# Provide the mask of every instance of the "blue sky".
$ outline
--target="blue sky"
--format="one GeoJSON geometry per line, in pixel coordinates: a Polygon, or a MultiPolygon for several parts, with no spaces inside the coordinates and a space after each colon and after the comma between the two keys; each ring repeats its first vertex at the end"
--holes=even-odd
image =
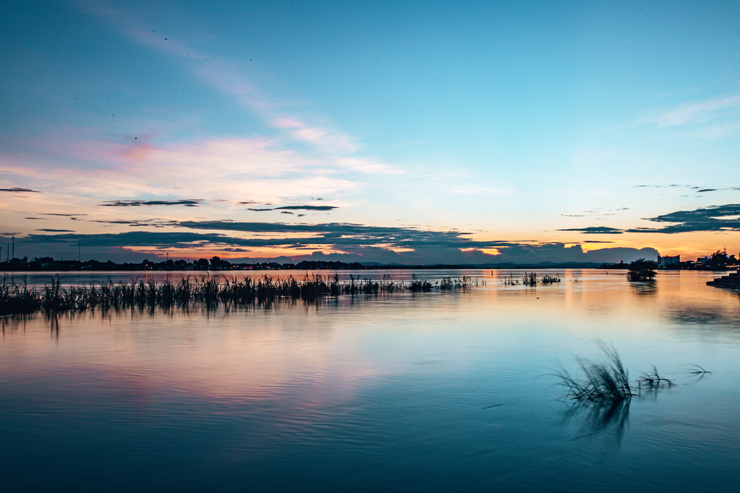
{"type": "Polygon", "coordinates": [[[415,262],[508,261],[525,252],[532,260],[584,260],[613,254],[614,260],[646,254],[622,249],[655,248],[663,254],[703,255],[717,249],[740,250],[738,212],[740,180],[736,179],[740,142],[740,6],[735,2],[567,2],[218,2],[28,2],[7,6],[0,24],[0,205],[3,237],[15,236],[29,256],[45,253],[50,243],[71,256],[79,239],[90,255],[116,259],[161,256],[260,258],[340,255],[353,260],[415,262]],[[274,230],[265,246],[250,241],[267,236],[260,223],[318,226],[308,238],[274,230]],[[339,225],[355,225],[342,241],[330,242],[339,225]],[[429,247],[420,248],[415,239],[424,232],[430,233],[429,247]],[[228,221],[245,225],[240,230],[217,228],[228,221]],[[212,237],[191,222],[210,222],[212,237]],[[187,235],[168,245],[173,233],[187,235]]]}

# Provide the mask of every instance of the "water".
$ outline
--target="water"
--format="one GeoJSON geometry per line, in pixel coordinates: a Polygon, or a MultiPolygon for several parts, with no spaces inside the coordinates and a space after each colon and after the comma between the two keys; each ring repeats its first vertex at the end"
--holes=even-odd
{"type": "MultiPolygon", "coordinates": [[[[734,489],[740,477],[740,295],[704,285],[716,274],[697,272],[660,272],[654,286],[629,284],[622,271],[560,270],[561,284],[533,288],[500,284],[510,271],[416,272],[417,276],[435,281],[446,275],[470,275],[486,283],[466,292],[412,294],[327,300],[319,304],[283,303],[274,308],[113,312],[3,320],[0,350],[0,469],[4,491],[159,491],[163,489],[245,491],[481,491],[502,490],[531,491],[714,491],[734,489]],[[575,409],[558,400],[563,391],[548,374],[561,363],[575,373],[574,355],[599,358],[596,338],[614,344],[634,379],[653,365],[677,384],[655,393],[645,392],[611,415],[575,409]],[[713,372],[702,377],[680,374],[680,364],[696,363],[713,372]]],[[[63,274],[63,283],[104,281],[109,274],[63,274]]],[[[362,272],[361,277],[409,279],[411,272],[362,272]]],[[[48,276],[29,277],[30,284],[44,283],[48,276]]]]}

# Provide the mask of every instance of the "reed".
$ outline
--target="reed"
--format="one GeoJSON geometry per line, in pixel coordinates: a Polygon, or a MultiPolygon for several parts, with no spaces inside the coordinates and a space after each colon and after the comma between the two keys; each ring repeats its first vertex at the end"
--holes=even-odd
{"type": "Polygon", "coordinates": [[[417,279],[415,273],[412,277],[412,280],[408,288],[413,292],[430,292],[433,288],[432,284],[425,280],[421,280],[417,279]]]}
{"type": "Polygon", "coordinates": [[[665,387],[671,387],[675,385],[670,379],[660,376],[656,367],[653,365],[651,371],[643,373],[641,371],[641,376],[637,379],[638,384],[638,388],[647,388],[651,390],[659,389],[665,387]]]}
{"type": "Polygon", "coordinates": [[[581,402],[593,402],[601,404],[614,403],[630,398],[634,395],[629,380],[628,372],[624,367],[618,354],[614,347],[603,342],[597,341],[606,358],[601,362],[593,362],[587,359],[576,357],[576,361],[583,375],[582,379],[572,376],[564,367],[552,374],[560,380],[557,384],[565,388],[566,393],[563,399],[581,402]]]}
{"type": "Polygon", "coordinates": [[[553,276],[548,275],[546,274],[542,279],[542,281],[541,281],[543,285],[548,285],[561,282],[561,280],[557,275],[553,276]]]}
{"type": "Polygon", "coordinates": [[[316,274],[310,276],[306,274],[302,280],[297,280],[293,277],[277,278],[265,275],[258,279],[246,278],[242,280],[213,277],[194,279],[186,277],[174,283],[167,280],[158,283],[153,280],[134,279],[128,283],[120,282],[116,284],[109,280],[98,285],[94,284],[63,287],[58,274],[40,290],[4,279],[0,285],[0,315],[33,313],[39,310],[50,312],[83,311],[98,308],[104,309],[143,308],[161,307],[167,309],[174,307],[185,307],[199,302],[209,307],[215,307],[221,303],[233,305],[267,305],[280,300],[301,300],[309,302],[342,295],[367,295],[390,294],[404,291],[419,292],[429,292],[435,289],[443,290],[462,289],[478,285],[477,281],[467,277],[460,279],[445,278],[442,283],[433,285],[428,281],[413,277],[410,283],[393,281],[386,274],[381,281],[359,278],[351,274],[348,281],[340,281],[337,275],[326,277],[316,274]]]}
{"type": "Polygon", "coordinates": [[[519,284],[519,280],[514,278],[512,273],[511,275],[510,273],[509,277],[505,278],[502,280],[502,284],[509,286],[517,285],[519,284]]]}
{"type": "Polygon", "coordinates": [[[21,314],[26,314],[33,313],[39,309],[41,305],[40,297],[36,291],[27,287],[26,283],[18,284],[3,277],[0,287],[0,315],[21,314]]]}
{"type": "Polygon", "coordinates": [[[526,286],[534,287],[536,286],[538,282],[536,274],[535,272],[527,273],[525,272],[523,275],[522,285],[523,284],[526,286]]]}
{"type": "Polygon", "coordinates": [[[686,364],[680,366],[679,372],[693,376],[697,376],[702,377],[707,374],[711,374],[712,372],[707,370],[700,366],[695,364],[686,364]]]}

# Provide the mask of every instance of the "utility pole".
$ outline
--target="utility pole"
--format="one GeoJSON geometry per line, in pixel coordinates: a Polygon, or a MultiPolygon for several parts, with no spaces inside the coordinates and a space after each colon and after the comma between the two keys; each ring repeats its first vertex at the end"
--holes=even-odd
{"type": "Polygon", "coordinates": [[[16,259],[15,254],[14,235],[12,238],[12,259],[16,259]]]}
{"type": "Polygon", "coordinates": [[[81,262],[81,243],[79,239],[78,240],[78,261],[81,262]]]}

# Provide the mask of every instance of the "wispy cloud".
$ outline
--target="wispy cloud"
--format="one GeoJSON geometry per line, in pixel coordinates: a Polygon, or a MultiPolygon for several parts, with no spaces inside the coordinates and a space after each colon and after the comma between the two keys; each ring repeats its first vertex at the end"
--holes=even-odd
{"type": "Polygon", "coordinates": [[[86,197],[93,201],[109,200],[112,195],[131,201],[148,201],[141,195],[172,196],[174,191],[181,196],[198,196],[211,203],[227,200],[234,204],[287,202],[313,196],[355,192],[362,186],[357,176],[347,174],[346,165],[292,150],[286,150],[277,142],[267,139],[214,139],[198,142],[153,144],[148,142],[112,140],[91,133],[81,142],[63,131],[40,141],[37,147],[45,153],[35,158],[7,156],[2,167],[4,173],[34,180],[50,190],[46,195],[56,195],[62,190],[67,194],[86,197]],[[136,152],[143,145],[147,146],[145,154],[136,152]],[[71,161],[76,163],[73,168],[67,164],[71,161]]]}
{"type": "Polygon", "coordinates": [[[716,98],[699,102],[694,102],[682,103],[667,111],[647,119],[655,123],[660,127],[665,127],[695,123],[700,123],[729,116],[737,116],[740,112],[740,95],[732,95],[734,96],[716,98]]]}
{"type": "Polygon", "coordinates": [[[300,210],[313,211],[329,211],[339,208],[336,206],[319,206],[304,205],[300,206],[287,206],[271,208],[260,208],[262,209],[252,208],[247,210],[258,212],[275,211],[287,210],[286,211],[300,210]]]}
{"type": "Polygon", "coordinates": [[[182,200],[151,200],[147,201],[141,200],[124,200],[108,201],[98,205],[109,207],[128,207],[151,206],[171,206],[182,205],[188,207],[198,207],[203,200],[201,199],[186,199],[182,200]]]}
{"type": "Polygon", "coordinates": [[[353,138],[341,131],[307,121],[305,117],[301,117],[286,110],[287,103],[268,95],[251,81],[242,63],[220,57],[216,59],[187,44],[179,38],[162,34],[149,26],[141,19],[124,10],[113,8],[103,0],[85,7],[105,19],[136,42],[161,53],[180,64],[187,70],[219,92],[234,98],[241,104],[260,117],[271,127],[285,131],[287,135],[298,141],[306,142],[326,150],[352,153],[360,148],[353,138]]]}
{"type": "Polygon", "coordinates": [[[39,191],[27,188],[15,187],[11,187],[13,188],[0,188],[0,192],[20,193],[24,192],[31,193],[40,193],[39,191]]]}

